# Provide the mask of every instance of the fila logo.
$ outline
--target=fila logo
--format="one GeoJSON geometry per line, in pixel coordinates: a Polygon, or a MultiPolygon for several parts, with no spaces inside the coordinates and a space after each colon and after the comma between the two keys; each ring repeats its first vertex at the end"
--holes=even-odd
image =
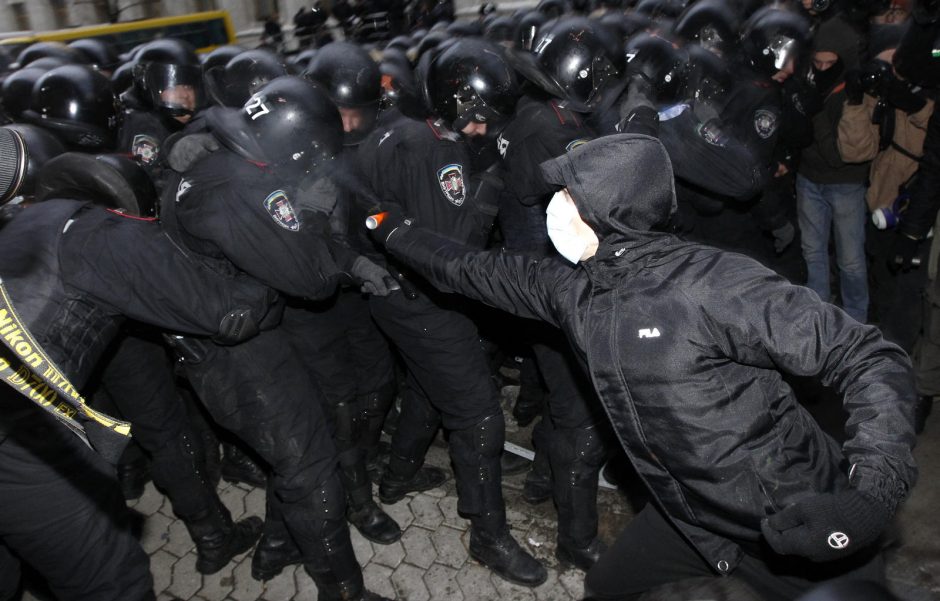
{"type": "Polygon", "coordinates": [[[661,334],[657,327],[651,329],[647,328],[638,330],[638,337],[642,339],[643,338],[651,338],[660,337],[661,334]]]}

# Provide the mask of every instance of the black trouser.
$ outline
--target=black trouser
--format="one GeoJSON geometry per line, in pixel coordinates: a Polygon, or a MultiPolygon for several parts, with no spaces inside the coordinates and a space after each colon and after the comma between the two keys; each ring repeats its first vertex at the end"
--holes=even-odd
{"type": "MultiPolygon", "coordinates": [[[[646,506],[629,524],[614,543],[585,576],[585,592],[588,599],[596,601],[632,601],[638,599],[644,592],[662,585],[688,579],[708,577],[719,578],[702,558],[652,503],[646,506]]],[[[778,556],[769,563],[747,554],[731,575],[743,581],[766,601],[793,600],[822,581],[839,578],[884,581],[884,561],[880,553],[874,556],[860,557],[838,566],[831,564],[813,564],[803,561],[789,562],[778,556]]],[[[683,598],[678,594],[673,598],[683,598]]]]}
{"type": "Polygon", "coordinates": [[[342,292],[325,303],[309,303],[302,305],[288,305],[281,325],[290,336],[304,363],[310,367],[322,393],[333,422],[334,438],[339,455],[340,473],[351,504],[357,507],[372,497],[371,487],[366,468],[367,455],[377,450],[383,422],[396,393],[394,365],[388,344],[372,320],[367,301],[357,292],[342,292]]]}
{"type": "Polygon", "coordinates": [[[318,390],[286,335],[279,329],[264,332],[241,344],[226,347],[205,342],[197,352],[183,353],[186,376],[218,425],[234,434],[259,455],[270,467],[269,484],[277,498],[288,529],[303,553],[305,563],[320,570],[327,567],[341,582],[355,577],[361,581],[361,573],[352,553],[344,516],[345,503],[343,489],[336,470],[336,453],[318,390]],[[330,547],[342,547],[342,559],[329,558],[330,547]]]}
{"type": "MultiPolygon", "coordinates": [[[[59,601],[133,601],[154,599],[148,558],[128,528],[128,513],[112,468],[63,426],[34,407],[35,414],[11,423],[4,400],[4,427],[12,430],[7,438],[0,440],[0,548],[6,547],[38,571],[59,601]]],[[[10,586],[4,583],[18,572],[18,566],[10,553],[0,552],[0,591],[10,586]]],[[[17,398],[9,403],[26,401],[17,398]]],[[[0,395],[11,394],[4,389],[0,395]]]]}
{"type": "Polygon", "coordinates": [[[204,514],[217,503],[217,495],[213,487],[207,483],[204,473],[205,458],[199,440],[189,423],[189,415],[182,399],[177,390],[175,374],[162,340],[147,334],[128,334],[118,341],[102,373],[99,387],[96,393],[96,402],[109,401],[123,418],[131,422],[134,439],[152,458],[151,472],[155,483],[169,498],[176,514],[185,520],[204,514]]]}
{"type": "Polygon", "coordinates": [[[477,427],[489,428],[488,432],[503,432],[503,418],[497,390],[491,377],[488,360],[474,323],[449,304],[458,300],[436,294],[433,300],[422,292],[417,299],[410,300],[399,291],[384,298],[371,298],[370,307],[375,320],[400,353],[407,367],[407,382],[402,397],[402,409],[398,428],[393,436],[389,468],[393,473],[418,469],[439,423],[452,432],[450,451],[455,466],[458,489],[458,510],[469,515],[503,511],[499,454],[504,439],[487,438],[486,448],[479,452],[472,443],[462,444],[464,438],[477,427]],[[486,420],[488,426],[480,426],[486,420]]]}
{"type": "Polygon", "coordinates": [[[533,340],[533,351],[548,392],[547,414],[550,424],[540,422],[533,434],[537,454],[548,453],[553,476],[554,499],[558,510],[558,540],[567,547],[584,548],[593,541],[597,533],[597,478],[606,454],[597,424],[603,423],[600,406],[590,382],[566,341],[559,331],[544,324],[536,324],[529,329],[533,340]]]}

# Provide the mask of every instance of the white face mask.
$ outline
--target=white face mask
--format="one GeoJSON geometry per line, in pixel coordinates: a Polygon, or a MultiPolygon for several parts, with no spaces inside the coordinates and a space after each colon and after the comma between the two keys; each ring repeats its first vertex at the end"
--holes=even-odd
{"type": "Polygon", "coordinates": [[[599,242],[595,233],[581,219],[577,209],[565,190],[561,190],[553,196],[546,209],[546,222],[548,236],[560,254],[566,259],[574,264],[591,257],[595,253],[599,242]]]}

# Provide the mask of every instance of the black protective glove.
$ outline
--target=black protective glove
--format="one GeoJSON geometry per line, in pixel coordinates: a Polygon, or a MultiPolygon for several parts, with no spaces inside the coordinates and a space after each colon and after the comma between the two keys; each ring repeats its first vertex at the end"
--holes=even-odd
{"type": "Polygon", "coordinates": [[[861,105],[864,97],[864,89],[861,82],[859,69],[848,70],[845,79],[845,92],[848,105],[861,105]]]}
{"type": "Polygon", "coordinates": [[[888,256],[888,265],[890,270],[895,272],[898,271],[907,272],[920,266],[920,259],[918,253],[921,241],[906,234],[901,231],[897,231],[895,238],[888,256]]]}
{"type": "Polygon", "coordinates": [[[882,502],[853,488],[842,492],[819,494],[805,498],[762,520],[761,527],[765,540],[774,551],[782,555],[795,555],[819,562],[830,561],[845,558],[875,542],[890,522],[892,514],[882,502]]]}
{"type": "Polygon", "coordinates": [[[400,289],[398,282],[392,277],[388,271],[365,257],[359,256],[354,262],[350,271],[354,277],[361,281],[361,292],[381,297],[387,296],[392,292],[400,289]]]}
{"type": "Polygon", "coordinates": [[[313,211],[329,215],[334,211],[339,195],[339,190],[333,181],[328,177],[319,177],[315,178],[302,181],[298,191],[295,205],[301,213],[308,211],[313,211]]]}
{"type": "Polygon", "coordinates": [[[643,107],[654,108],[652,99],[654,94],[650,83],[640,75],[635,75],[630,78],[627,92],[622,99],[619,108],[619,114],[622,122],[627,121],[636,109],[643,107]]]}
{"type": "Polygon", "coordinates": [[[167,162],[173,170],[179,173],[184,173],[200,160],[220,148],[219,142],[213,135],[206,133],[198,133],[182,137],[172,146],[167,157],[167,162]]]}
{"type": "Polygon", "coordinates": [[[385,248],[390,237],[401,227],[409,227],[414,224],[414,219],[405,217],[399,205],[392,203],[383,203],[380,208],[367,219],[366,226],[370,231],[371,237],[379,244],[385,248]]]}

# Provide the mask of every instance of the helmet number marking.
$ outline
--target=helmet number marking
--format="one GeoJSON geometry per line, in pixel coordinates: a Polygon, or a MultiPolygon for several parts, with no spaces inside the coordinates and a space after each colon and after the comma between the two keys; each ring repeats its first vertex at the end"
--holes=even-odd
{"type": "Polygon", "coordinates": [[[244,108],[253,121],[260,117],[269,113],[270,111],[263,102],[263,98],[260,96],[254,96],[248,100],[244,106],[244,108]]]}

